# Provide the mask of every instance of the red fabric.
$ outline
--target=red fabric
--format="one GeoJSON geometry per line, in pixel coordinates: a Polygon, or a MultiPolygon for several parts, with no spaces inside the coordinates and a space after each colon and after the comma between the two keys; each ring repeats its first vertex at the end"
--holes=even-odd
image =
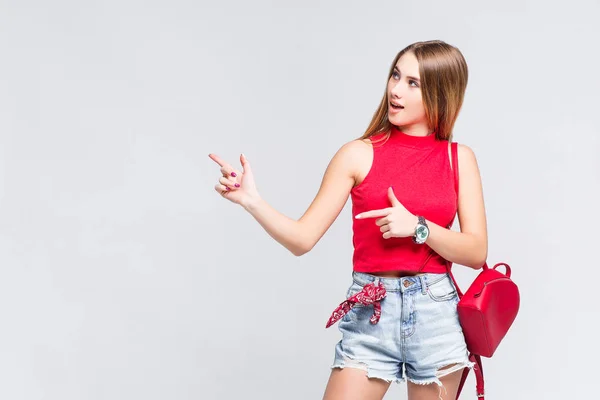
{"type": "Polygon", "coordinates": [[[381,315],[381,306],[380,302],[386,295],[386,289],[380,281],[377,286],[373,283],[366,284],[361,291],[350,297],[339,305],[333,312],[326,325],[326,329],[331,326],[345,315],[358,303],[368,306],[372,304],[374,307],[374,313],[369,320],[373,324],[377,324],[381,315]]]}
{"type": "MultiPolygon", "coordinates": [[[[377,140],[385,138],[384,134],[373,136],[373,162],[369,172],[361,184],[353,188],[351,192],[353,216],[363,212],[390,207],[387,190],[391,185],[399,201],[414,215],[422,215],[427,220],[442,226],[450,227],[455,217],[457,209],[457,196],[455,188],[455,178],[450,163],[448,151],[448,141],[435,139],[435,135],[421,137],[408,135],[394,127],[387,142],[377,140]]],[[[422,267],[421,272],[442,273],[446,272],[446,261],[426,244],[420,245],[413,243],[411,237],[384,239],[376,223],[377,218],[353,219],[353,269],[358,272],[371,272],[397,270],[417,271],[422,267]]]]}

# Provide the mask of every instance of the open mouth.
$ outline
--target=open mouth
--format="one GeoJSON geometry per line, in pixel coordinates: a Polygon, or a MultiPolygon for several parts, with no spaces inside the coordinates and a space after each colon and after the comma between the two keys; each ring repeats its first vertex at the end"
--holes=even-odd
{"type": "Polygon", "coordinates": [[[400,105],[396,104],[392,102],[389,103],[391,108],[395,110],[399,110],[404,109],[404,107],[400,105]]]}

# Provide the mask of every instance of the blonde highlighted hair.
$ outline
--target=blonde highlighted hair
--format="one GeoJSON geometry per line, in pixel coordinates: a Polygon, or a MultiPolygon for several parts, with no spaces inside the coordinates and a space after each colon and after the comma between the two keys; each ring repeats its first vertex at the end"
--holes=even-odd
{"type": "MultiPolygon", "coordinates": [[[[468,70],[466,62],[462,54],[457,48],[442,41],[435,40],[414,43],[401,50],[396,56],[392,64],[387,79],[388,83],[394,71],[394,67],[402,55],[408,52],[412,52],[418,61],[423,102],[429,127],[434,130],[437,139],[451,141],[453,127],[462,106],[468,79],[468,70]]],[[[388,93],[386,84],[386,89],[383,98],[366,131],[360,139],[365,139],[377,134],[386,133],[385,138],[389,137],[392,125],[388,118],[388,93]]]]}

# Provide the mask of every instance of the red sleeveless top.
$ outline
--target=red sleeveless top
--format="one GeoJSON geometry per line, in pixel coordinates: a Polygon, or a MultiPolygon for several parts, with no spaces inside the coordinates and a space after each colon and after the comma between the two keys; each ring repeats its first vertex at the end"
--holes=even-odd
{"type": "MultiPolygon", "coordinates": [[[[445,227],[450,227],[455,218],[457,210],[457,195],[454,172],[457,172],[457,159],[456,144],[452,146],[454,173],[451,167],[448,151],[448,141],[436,139],[434,134],[423,137],[408,135],[393,127],[388,141],[378,141],[386,135],[381,134],[371,137],[373,144],[373,162],[369,172],[362,182],[351,190],[352,208],[353,217],[361,212],[391,207],[387,191],[391,185],[397,198],[413,215],[421,215],[427,220],[445,227]]],[[[426,243],[421,245],[413,243],[412,237],[384,239],[375,221],[379,218],[353,219],[353,270],[364,273],[396,270],[441,273],[446,272],[446,260],[432,250],[426,243]]]]}

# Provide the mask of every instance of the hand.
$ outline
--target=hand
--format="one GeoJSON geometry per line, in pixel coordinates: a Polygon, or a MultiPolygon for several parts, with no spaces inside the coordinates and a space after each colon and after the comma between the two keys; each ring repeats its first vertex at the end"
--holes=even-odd
{"type": "Polygon", "coordinates": [[[386,239],[393,237],[406,237],[413,236],[418,222],[418,217],[409,212],[400,202],[395,196],[392,186],[388,190],[388,194],[392,207],[376,210],[369,211],[356,215],[355,218],[360,219],[376,217],[384,217],[375,221],[376,225],[380,226],[380,230],[383,234],[383,238],[386,239]]]}
{"type": "Polygon", "coordinates": [[[219,184],[215,185],[215,190],[227,199],[235,203],[243,206],[259,199],[260,199],[255,183],[253,174],[249,162],[242,153],[240,156],[240,161],[244,172],[237,171],[230,165],[214,154],[209,154],[209,157],[221,167],[222,176],[219,180],[219,184]]]}

